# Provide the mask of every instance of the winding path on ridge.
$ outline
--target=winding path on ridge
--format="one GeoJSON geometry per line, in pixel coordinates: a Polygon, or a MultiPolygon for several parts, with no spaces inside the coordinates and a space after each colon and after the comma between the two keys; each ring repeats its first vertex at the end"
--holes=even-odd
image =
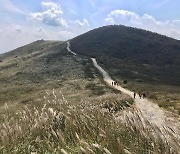
{"type": "Polygon", "coordinates": [[[68,40],[67,44],[67,48],[68,52],[69,52],[76,56],[77,54],[75,52],[71,51],[70,46],[70,42],[68,40]]]}
{"type": "MultiPolygon", "coordinates": [[[[168,145],[170,145],[172,152],[178,153],[178,150],[180,150],[180,118],[177,114],[176,116],[169,112],[164,110],[161,108],[156,104],[147,99],[143,99],[137,98],[133,100],[135,100],[135,106],[130,110],[128,109],[123,111],[119,113],[115,116],[117,121],[119,120],[129,127],[133,129],[132,127],[134,127],[142,132],[143,135],[147,137],[150,135],[156,138],[160,138],[168,145]]],[[[100,66],[98,64],[95,58],[91,58],[94,65],[101,73],[103,76],[105,82],[110,86],[112,86],[113,81],[107,72],[100,66]]],[[[128,95],[133,98],[133,92],[124,88],[120,86],[114,86],[112,87],[128,95]]],[[[70,43],[67,43],[67,50],[73,54],[76,55],[75,53],[70,50],[70,43]]]]}

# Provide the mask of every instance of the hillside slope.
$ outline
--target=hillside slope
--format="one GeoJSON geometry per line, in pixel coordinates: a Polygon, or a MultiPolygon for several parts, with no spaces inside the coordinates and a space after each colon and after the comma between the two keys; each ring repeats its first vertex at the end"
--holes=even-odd
{"type": "Polygon", "coordinates": [[[97,84],[94,86],[94,90],[99,86],[94,77],[92,72],[93,70],[90,59],[83,59],[80,57],[74,57],[68,52],[66,48],[67,46],[66,42],[54,41],[46,41],[40,40],[32,43],[9,52],[4,54],[0,55],[1,62],[0,63],[0,106],[6,103],[13,105],[14,104],[22,105],[25,104],[33,104],[38,102],[36,101],[41,99],[40,104],[43,103],[43,97],[46,90],[53,89],[67,89],[64,93],[68,95],[68,98],[71,94],[77,97],[71,99],[78,99],[78,100],[82,97],[87,97],[87,95],[102,93],[106,90],[101,90],[93,91],[86,87],[87,85],[92,84],[97,84]],[[82,91],[84,92],[82,96],[82,91]],[[92,81],[88,80],[92,79],[92,81]],[[84,80],[87,79],[88,81],[84,80]]]}
{"type": "Polygon", "coordinates": [[[163,141],[158,137],[157,139],[147,133],[143,134],[142,131],[130,126],[116,120],[115,115],[134,108],[134,100],[127,95],[117,90],[113,87],[109,87],[102,81],[102,77],[93,64],[90,58],[76,54],[68,48],[68,42],[50,41],[45,41],[41,40],[2,55],[0,55],[0,109],[0,138],[0,153],[65,153],[145,153],[165,153],[169,154],[175,152],[176,148],[172,150],[171,145],[163,141]]]}
{"type": "MultiPolygon", "coordinates": [[[[67,50],[67,43],[56,41],[45,41],[41,40],[2,55],[0,55],[1,60],[0,65],[0,141],[0,153],[27,153],[31,152],[44,153],[62,153],[62,148],[69,153],[80,153],[79,149],[87,145],[91,153],[103,153],[109,151],[116,153],[120,151],[131,151],[137,153],[141,153],[152,150],[151,141],[139,133],[135,133],[127,127],[120,123],[116,125],[111,112],[118,112],[131,106],[134,101],[126,95],[114,89],[109,87],[103,82],[101,77],[93,65],[91,59],[83,57],[79,55],[76,56],[67,50]],[[97,145],[101,147],[99,150],[95,146],[97,145]],[[85,145],[80,141],[84,141],[85,145]]],[[[152,151],[157,151],[161,146],[158,141],[156,146],[152,151]]],[[[167,151],[170,147],[162,150],[160,151],[167,151]]],[[[156,143],[154,139],[152,142],[156,143]]]]}
{"type": "Polygon", "coordinates": [[[95,29],[77,37],[71,40],[71,48],[74,52],[88,56],[92,57],[96,57],[103,65],[108,65],[107,69],[115,69],[111,71],[114,75],[118,75],[125,79],[139,79],[144,80],[147,82],[151,82],[155,83],[157,82],[165,84],[176,85],[180,86],[180,41],[171,38],[147,31],[139,29],[129,27],[121,26],[113,25],[115,26],[107,26],[95,29]]]}

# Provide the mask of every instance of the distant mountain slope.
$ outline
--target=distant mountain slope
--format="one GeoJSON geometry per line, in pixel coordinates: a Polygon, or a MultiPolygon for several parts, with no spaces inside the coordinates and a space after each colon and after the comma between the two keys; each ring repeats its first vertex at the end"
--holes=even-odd
{"type": "Polygon", "coordinates": [[[95,29],[77,37],[71,40],[71,49],[76,53],[92,57],[96,57],[103,65],[108,65],[107,69],[117,69],[114,71],[114,75],[120,75],[121,77],[135,79],[139,78],[148,81],[157,81],[159,82],[180,85],[180,41],[171,38],[147,31],[139,29],[124,26],[120,25],[120,26],[115,25],[113,26],[107,26],[95,29]]]}
{"type": "Polygon", "coordinates": [[[76,87],[76,82],[80,82],[83,86],[83,80],[94,76],[90,70],[91,68],[91,59],[85,60],[79,57],[75,57],[70,53],[66,49],[67,45],[66,42],[56,41],[46,41],[40,40],[14,50],[0,55],[0,106],[7,102],[11,102],[12,105],[14,101],[15,102],[32,102],[39,98],[43,98],[42,94],[45,90],[55,88],[53,89],[71,86],[71,90],[76,87]],[[74,81],[72,80],[76,80],[73,82],[75,86],[70,85],[69,82],[74,81]]]}

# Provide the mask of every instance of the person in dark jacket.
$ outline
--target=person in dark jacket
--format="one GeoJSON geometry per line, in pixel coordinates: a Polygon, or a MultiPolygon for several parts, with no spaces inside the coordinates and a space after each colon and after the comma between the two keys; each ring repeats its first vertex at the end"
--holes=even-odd
{"type": "Polygon", "coordinates": [[[146,96],[146,94],[144,92],[142,95],[143,100],[146,96]]]}

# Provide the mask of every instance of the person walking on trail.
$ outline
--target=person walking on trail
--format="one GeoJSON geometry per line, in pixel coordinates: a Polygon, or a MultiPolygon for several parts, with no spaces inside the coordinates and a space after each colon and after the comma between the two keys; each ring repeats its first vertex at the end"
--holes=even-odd
{"type": "Polygon", "coordinates": [[[115,85],[117,86],[117,81],[115,81],[114,84],[115,85]]]}
{"type": "Polygon", "coordinates": [[[142,96],[140,92],[139,95],[140,100],[142,96]]]}
{"type": "Polygon", "coordinates": [[[113,83],[112,81],[112,85],[113,87],[113,83]]]}
{"type": "Polygon", "coordinates": [[[143,100],[146,96],[146,94],[144,92],[142,95],[143,100]]]}
{"type": "Polygon", "coordinates": [[[134,100],[136,97],[136,93],[134,91],[134,100]]]}

